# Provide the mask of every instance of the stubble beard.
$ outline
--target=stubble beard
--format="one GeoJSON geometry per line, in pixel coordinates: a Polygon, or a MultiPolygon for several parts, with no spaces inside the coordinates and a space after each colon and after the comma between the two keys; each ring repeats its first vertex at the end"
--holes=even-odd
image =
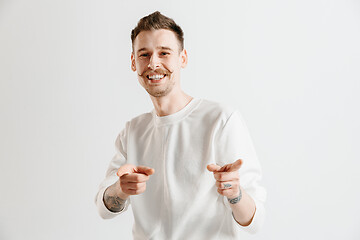
{"type": "MultiPolygon", "coordinates": [[[[175,85],[175,82],[169,79],[167,83],[160,89],[151,89],[153,88],[148,86],[144,89],[148,92],[148,94],[154,97],[163,97],[167,95],[171,92],[175,85]]],[[[168,76],[166,77],[171,77],[169,76],[168,76]]]]}
{"type": "Polygon", "coordinates": [[[139,74],[139,78],[141,78],[140,80],[144,82],[144,86],[143,86],[148,93],[150,95],[154,97],[163,97],[167,95],[171,92],[175,85],[175,81],[172,79],[172,75],[173,71],[165,70],[158,70],[154,72],[156,72],[160,74],[166,74],[165,80],[166,82],[157,87],[156,85],[147,85],[148,81],[147,75],[149,71],[144,72],[141,74],[139,74]]]}

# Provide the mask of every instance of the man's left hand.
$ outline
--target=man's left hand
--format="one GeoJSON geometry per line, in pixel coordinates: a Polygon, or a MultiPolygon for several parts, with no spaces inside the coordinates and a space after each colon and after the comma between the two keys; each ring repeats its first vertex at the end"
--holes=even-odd
{"type": "Polygon", "coordinates": [[[238,197],[240,193],[240,186],[239,175],[238,171],[242,165],[242,161],[243,160],[239,159],[231,164],[227,164],[222,167],[214,164],[207,165],[207,169],[214,174],[214,177],[216,180],[217,191],[222,195],[227,197],[228,199],[232,199],[238,197]]]}

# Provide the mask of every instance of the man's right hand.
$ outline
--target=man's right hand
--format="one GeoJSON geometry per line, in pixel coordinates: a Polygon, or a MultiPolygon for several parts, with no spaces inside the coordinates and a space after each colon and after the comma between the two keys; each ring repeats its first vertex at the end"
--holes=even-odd
{"type": "Polygon", "coordinates": [[[155,170],[152,168],[144,166],[137,166],[130,164],[125,164],[119,168],[117,172],[117,176],[119,176],[119,179],[121,190],[124,194],[128,195],[137,195],[143,193],[146,189],[146,183],[149,179],[150,175],[154,174],[155,170]]]}
{"type": "Polygon", "coordinates": [[[135,195],[140,194],[144,192],[146,188],[146,183],[149,179],[149,176],[153,174],[156,171],[152,168],[141,166],[137,166],[130,164],[126,164],[118,169],[117,174],[119,178],[116,182],[107,188],[104,193],[103,198],[104,203],[107,208],[108,209],[113,212],[119,212],[123,210],[125,206],[126,199],[131,195],[135,195]]]}

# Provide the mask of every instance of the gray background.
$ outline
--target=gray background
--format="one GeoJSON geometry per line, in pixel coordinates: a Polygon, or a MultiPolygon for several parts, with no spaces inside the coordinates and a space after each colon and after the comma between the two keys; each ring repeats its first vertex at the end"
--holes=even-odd
{"type": "Polygon", "coordinates": [[[303,0],[215,1],[151,1],[47,0],[0,0],[0,162],[0,239],[9,240],[32,239],[131,239],[132,210],[112,220],[103,220],[98,216],[94,201],[98,186],[114,153],[114,140],[128,119],[153,108],[150,99],[138,83],[136,76],[130,69],[130,32],[140,18],[156,10],[175,19],[185,32],[185,44],[189,57],[188,67],[182,71],[182,83],[184,90],[193,96],[230,104],[241,111],[249,129],[263,169],[263,183],[268,192],[266,224],[260,233],[254,236],[243,234],[243,239],[360,239],[359,147],[360,13],[360,1],[338,0],[303,0]]]}

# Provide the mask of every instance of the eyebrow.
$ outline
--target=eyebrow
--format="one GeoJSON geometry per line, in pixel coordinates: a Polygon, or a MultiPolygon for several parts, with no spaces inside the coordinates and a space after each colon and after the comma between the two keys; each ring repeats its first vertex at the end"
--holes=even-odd
{"type": "MultiPolygon", "coordinates": [[[[172,51],[174,50],[169,47],[163,46],[162,46],[158,46],[160,47],[156,47],[156,49],[166,50],[174,52],[172,51]]],[[[137,52],[145,51],[148,49],[146,48],[140,48],[137,52]]]]}

